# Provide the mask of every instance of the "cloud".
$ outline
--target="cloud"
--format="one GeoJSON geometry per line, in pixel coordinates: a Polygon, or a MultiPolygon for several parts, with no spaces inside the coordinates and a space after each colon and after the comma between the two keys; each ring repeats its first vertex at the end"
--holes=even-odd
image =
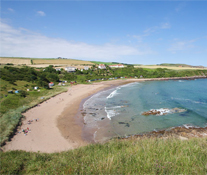
{"type": "Polygon", "coordinates": [[[166,23],[162,23],[159,25],[148,28],[146,30],[145,29],[141,35],[128,35],[126,36],[131,37],[135,39],[139,42],[142,42],[144,38],[151,35],[156,32],[160,30],[169,29],[171,28],[171,24],[168,22],[164,22],[166,23]]]}
{"type": "Polygon", "coordinates": [[[72,42],[64,39],[47,37],[43,35],[33,32],[23,28],[15,29],[7,24],[1,22],[1,35],[0,42],[1,46],[0,56],[14,56],[25,57],[48,58],[55,58],[61,56],[61,57],[79,59],[92,60],[96,60],[101,59],[106,61],[119,59],[126,56],[137,56],[151,54],[148,48],[141,47],[135,46],[134,47],[126,45],[118,45],[107,43],[100,45],[92,45],[87,43],[79,42],[72,42]]]}
{"type": "Polygon", "coordinates": [[[15,11],[11,8],[8,8],[8,12],[9,11],[13,13],[15,11]]]}
{"type": "Polygon", "coordinates": [[[37,11],[37,15],[40,16],[45,16],[46,15],[45,12],[41,11],[37,11]]]}
{"type": "Polygon", "coordinates": [[[166,22],[167,23],[162,23],[160,26],[161,29],[167,29],[171,28],[171,25],[170,24],[166,22]]]}
{"type": "Polygon", "coordinates": [[[142,42],[143,36],[137,35],[133,35],[132,37],[136,39],[137,39],[138,42],[142,42]]]}
{"type": "Polygon", "coordinates": [[[186,2],[181,2],[183,3],[179,3],[177,7],[175,9],[176,12],[180,12],[186,5],[186,2]]]}
{"type": "Polygon", "coordinates": [[[171,47],[167,50],[170,51],[173,53],[176,53],[178,51],[182,51],[187,50],[193,48],[194,48],[194,47],[193,43],[197,40],[180,41],[176,41],[179,39],[175,39],[175,42],[171,44],[171,47]]]}

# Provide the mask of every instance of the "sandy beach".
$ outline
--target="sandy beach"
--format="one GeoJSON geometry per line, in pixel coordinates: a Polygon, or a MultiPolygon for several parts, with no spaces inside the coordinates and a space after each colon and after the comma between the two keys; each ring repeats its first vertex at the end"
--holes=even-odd
{"type": "Polygon", "coordinates": [[[114,87],[115,86],[132,82],[140,81],[157,80],[162,80],[160,79],[121,79],[117,80],[97,82],[92,84],[83,84],[73,85],[68,87],[68,91],[51,98],[50,99],[31,109],[24,113],[25,118],[20,128],[22,128],[14,136],[3,148],[4,151],[13,150],[19,150],[50,153],[55,152],[59,152],[77,148],[89,144],[82,137],[83,119],[83,115],[77,115],[78,110],[80,106],[81,101],[86,98],[106,88],[114,87]],[[29,132],[25,135],[21,130],[29,128],[29,132]],[[32,121],[29,125],[28,120],[32,121]]]}
{"type": "Polygon", "coordinates": [[[29,110],[23,114],[25,118],[18,133],[13,137],[11,141],[6,143],[6,144],[3,148],[4,151],[13,150],[20,150],[38,152],[44,152],[48,153],[65,151],[76,148],[82,146],[89,144],[82,139],[82,127],[83,123],[77,122],[77,118],[80,121],[82,116],[76,116],[80,104],[82,100],[97,92],[106,88],[112,87],[116,85],[127,83],[135,81],[144,81],[142,80],[133,79],[127,80],[123,80],[105,81],[86,85],[82,84],[75,85],[68,87],[68,91],[60,94],[56,96],[29,110]],[[22,129],[26,129],[29,128],[29,132],[25,135],[22,131],[22,129]],[[31,124],[27,123],[32,120],[31,124]]]}

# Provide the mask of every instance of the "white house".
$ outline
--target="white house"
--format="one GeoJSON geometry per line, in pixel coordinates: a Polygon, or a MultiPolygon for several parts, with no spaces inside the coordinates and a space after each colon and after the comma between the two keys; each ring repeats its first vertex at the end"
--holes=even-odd
{"type": "Polygon", "coordinates": [[[103,64],[99,64],[98,68],[101,69],[106,69],[106,66],[103,64]]]}
{"type": "Polygon", "coordinates": [[[56,71],[61,71],[61,68],[56,68],[55,67],[56,71]]]}
{"type": "Polygon", "coordinates": [[[109,67],[114,68],[124,68],[124,65],[122,64],[118,64],[116,65],[109,65],[109,67]]]}
{"type": "Polygon", "coordinates": [[[86,66],[85,65],[84,70],[88,70],[89,68],[90,67],[86,66]]]}
{"type": "Polygon", "coordinates": [[[70,67],[72,66],[68,67],[65,67],[65,71],[70,72],[75,72],[76,71],[76,67],[70,67]]]}

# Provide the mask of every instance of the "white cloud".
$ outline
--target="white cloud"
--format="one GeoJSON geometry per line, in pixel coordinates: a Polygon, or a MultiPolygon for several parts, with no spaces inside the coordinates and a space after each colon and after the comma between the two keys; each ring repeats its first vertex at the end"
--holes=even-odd
{"type": "Polygon", "coordinates": [[[37,15],[40,16],[45,16],[46,15],[45,12],[41,11],[37,11],[37,15]]]}
{"type": "Polygon", "coordinates": [[[139,35],[128,35],[126,36],[131,37],[135,39],[139,42],[142,42],[144,38],[151,35],[156,32],[160,30],[168,29],[172,27],[171,26],[170,23],[166,22],[164,23],[159,24],[161,25],[151,27],[146,29],[146,30],[143,31],[143,34],[139,35]]]}
{"type": "Polygon", "coordinates": [[[138,42],[142,42],[143,36],[137,35],[133,35],[132,37],[136,39],[137,39],[138,42]]]}
{"type": "Polygon", "coordinates": [[[105,60],[109,60],[111,61],[126,56],[136,56],[141,55],[152,54],[147,47],[147,49],[138,47],[134,47],[125,45],[116,45],[108,43],[101,45],[93,45],[81,42],[74,42],[68,41],[64,39],[47,37],[37,33],[35,33],[26,29],[21,28],[19,29],[15,29],[10,26],[6,24],[1,22],[1,36],[0,41],[1,47],[0,56],[17,56],[24,57],[51,58],[55,58],[61,56],[61,57],[79,59],[92,60],[96,60],[100,59],[105,60]]]}
{"type": "Polygon", "coordinates": [[[170,24],[166,22],[166,23],[161,24],[160,28],[163,29],[167,29],[171,28],[171,25],[170,24]]]}
{"type": "Polygon", "coordinates": [[[8,11],[13,12],[15,11],[11,8],[8,8],[8,11]]]}
{"type": "Polygon", "coordinates": [[[173,53],[176,53],[178,51],[188,50],[189,49],[194,48],[194,47],[193,43],[197,40],[180,41],[176,41],[179,39],[175,39],[175,42],[171,44],[171,47],[167,50],[170,51],[173,53]]]}
{"type": "Polygon", "coordinates": [[[181,2],[183,3],[179,3],[177,7],[175,9],[176,12],[180,12],[186,5],[186,2],[181,2]]]}

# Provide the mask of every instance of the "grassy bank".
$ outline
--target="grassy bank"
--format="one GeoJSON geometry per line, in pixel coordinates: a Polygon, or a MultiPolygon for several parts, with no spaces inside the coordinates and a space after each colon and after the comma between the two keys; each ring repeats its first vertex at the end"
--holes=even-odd
{"type": "Polygon", "coordinates": [[[43,153],[35,153],[20,151],[2,152],[0,153],[1,159],[1,168],[0,173],[3,174],[207,174],[207,138],[196,138],[183,141],[173,138],[166,139],[148,138],[143,139],[119,140],[113,140],[104,144],[96,144],[65,152],[49,154],[43,153]]]}
{"type": "Polygon", "coordinates": [[[55,87],[52,89],[47,90],[45,89],[41,89],[41,91],[37,91],[29,92],[28,96],[25,98],[17,96],[19,95],[11,94],[9,95],[5,98],[1,99],[1,104],[0,127],[0,145],[2,146],[5,142],[9,140],[12,135],[16,132],[17,127],[21,124],[21,118],[22,120],[23,116],[21,113],[29,109],[46,100],[56,95],[65,91],[67,91],[67,88],[63,87],[55,87]]]}

